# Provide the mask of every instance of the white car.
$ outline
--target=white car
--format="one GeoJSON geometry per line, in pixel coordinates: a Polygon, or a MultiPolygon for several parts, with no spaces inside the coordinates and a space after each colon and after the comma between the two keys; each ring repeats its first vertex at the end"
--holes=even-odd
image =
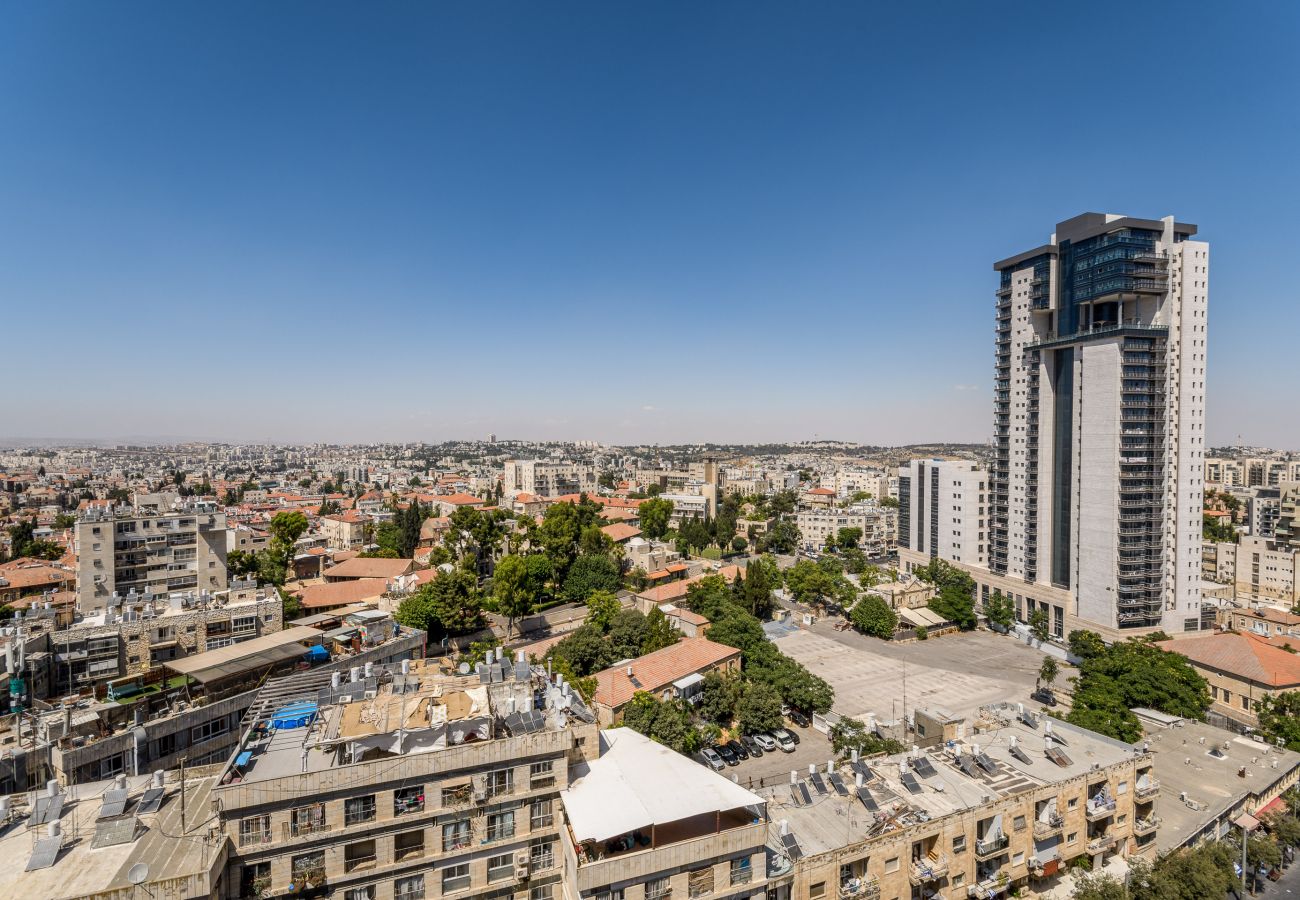
{"type": "Polygon", "coordinates": [[[771,736],[766,733],[757,733],[752,737],[765,752],[770,752],[777,749],[777,742],[771,736]]]}
{"type": "Polygon", "coordinates": [[[795,752],[796,744],[789,733],[783,729],[779,729],[772,732],[772,736],[779,748],[784,752],[791,753],[795,752]]]}

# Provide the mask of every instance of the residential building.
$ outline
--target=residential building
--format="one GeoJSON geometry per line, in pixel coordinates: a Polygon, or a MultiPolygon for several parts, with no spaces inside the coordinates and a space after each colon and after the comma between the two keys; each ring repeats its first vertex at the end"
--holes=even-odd
{"type": "MultiPolygon", "coordinates": [[[[858,528],[862,533],[857,545],[871,556],[883,556],[889,549],[892,529],[888,526],[892,511],[878,506],[873,503],[860,503],[848,508],[822,507],[801,507],[796,511],[795,520],[802,546],[809,550],[821,550],[830,537],[836,536],[842,528],[858,528]]],[[[740,528],[738,519],[738,532],[744,533],[740,528]]]]}
{"type": "Polygon", "coordinates": [[[1295,651],[1300,649],[1300,639],[1295,639],[1296,648],[1289,651],[1284,648],[1288,638],[1270,638],[1247,632],[1228,631],[1157,643],[1163,649],[1181,654],[1210,684],[1211,710],[1239,725],[1253,728],[1258,726],[1257,708],[1261,700],[1275,694],[1300,688],[1300,656],[1295,651]]]}
{"type": "Polygon", "coordinates": [[[674,527],[688,519],[695,518],[704,518],[709,514],[710,506],[710,498],[704,495],[696,494],[672,493],[664,493],[659,496],[673,503],[671,521],[674,527]]]}
{"type": "MultiPolygon", "coordinates": [[[[1195,225],[1086,212],[1059,225],[1047,244],[995,263],[1000,276],[996,308],[994,406],[995,455],[989,474],[987,568],[968,567],[984,600],[993,590],[1015,598],[1022,617],[1037,608],[1047,613],[1055,635],[1087,627],[1112,640],[1158,629],[1171,633],[1197,632],[1204,626],[1200,590],[1201,522],[1204,485],[1204,398],[1207,328],[1208,244],[1193,240],[1195,225]]],[[[918,562],[900,553],[905,568],[918,562]]]]}
{"type": "Polygon", "coordinates": [[[1282,489],[1278,487],[1260,487],[1251,490],[1246,502],[1246,525],[1251,536],[1263,538],[1275,538],[1277,525],[1281,515],[1281,505],[1282,489]]]}
{"type": "Polygon", "coordinates": [[[597,474],[595,466],[581,463],[515,459],[504,462],[503,491],[508,498],[523,493],[551,497],[567,494],[582,493],[595,493],[597,486],[597,474]]]}
{"type": "Polygon", "coordinates": [[[319,528],[326,541],[326,547],[331,550],[350,550],[364,546],[374,521],[371,516],[356,510],[345,510],[339,513],[323,516],[319,519],[319,528]]]}
{"type": "Polygon", "coordinates": [[[61,562],[23,558],[0,564],[0,605],[9,605],[22,598],[43,595],[48,593],[73,590],[77,577],[75,572],[61,562]]]}
{"type": "Polygon", "coordinates": [[[898,545],[920,555],[979,568],[987,565],[987,473],[973,462],[948,460],[915,460],[899,469],[898,545]]]}
{"type": "Polygon", "coordinates": [[[400,576],[409,574],[415,570],[416,566],[413,559],[373,557],[353,557],[324,570],[323,577],[327,583],[365,579],[391,580],[400,576]]]}
{"type": "Polygon", "coordinates": [[[597,684],[592,701],[602,728],[620,724],[624,709],[636,693],[645,692],[663,700],[692,698],[698,694],[704,675],[711,671],[738,672],[740,667],[740,653],[738,649],[714,642],[702,637],[682,638],[678,643],[594,674],[597,684]]]}
{"type": "Polygon", "coordinates": [[[165,512],[138,510],[127,506],[89,507],[80,516],[75,527],[75,551],[78,559],[77,580],[78,608],[87,615],[104,612],[114,595],[139,594],[160,595],[184,591],[221,591],[227,588],[227,544],[225,515],[213,502],[181,503],[165,512]]]}
{"type": "Polygon", "coordinates": [[[1300,601],[1300,547],[1264,538],[1242,536],[1237,543],[1204,541],[1202,551],[1202,571],[1204,579],[1232,585],[1234,597],[1244,600],[1271,600],[1293,605],[1300,601]]]}
{"type": "MultiPolygon", "coordinates": [[[[1219,610],[1218,621],[1220,627],[1270,638],[1300,638],[1300,616],[1286,608],[1265,607],[1254,608],[1228,607],[1219,610]]],[[[1297,648],[1300,651],[1300,640],[1296,640],[1297,648]]]]}
{"type": "Polygon", "coordinates": [[[568,786],[571,765],[595,758],[600,748],[594,718],[574,692],[547,681],[544,670],[508,660],[479,664],[481,672],[460,676],[449,660],[430,660],[351,673],[351,678],[286,680],[269,684],[249,714],[252,722],[212,792],[217,828],[233,848],[225,873],[226,897],[247,896],[259,890],[280,895],[290,887],[336,898],[494,897],[525,883],[530,900],[558,900],[564,896],[560,792],[568,786]]]}

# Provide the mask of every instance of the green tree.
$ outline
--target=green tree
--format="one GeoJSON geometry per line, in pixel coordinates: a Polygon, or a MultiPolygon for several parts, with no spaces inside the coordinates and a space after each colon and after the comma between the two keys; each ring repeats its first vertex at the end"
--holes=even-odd
{"type": "Polygon", "coordinates": [[[815,562],[810,560],[800,560],[785,572],[785,582],[787,588],[798,602],[813,605],[820,605],[835,592],[836,585],[835,578],[815,562]]]}
{"type": "Polygon", "coordinates": [[[1034,638],[1040,642],[1046,642],[1049,638],[1049,621],[1047,612],[1041,608],[1035,608],[1029,613],[1028,620],[1029,629],[1034,638]]]}
{"type": "Polygon", "coordinates": [[[1067,640],[1068,649],[1071,655],[1081,660],[1092,659],[1105,654],[1107,647],[1101,637],[1095,632],[1084,629],[1070,631],[1067,640]]]}
{"type": "Polygon", "coordinates": [[[376,527],[374,533],[374,542],[381,551],[389,551],[392,558],[401,558],[400,546],[402,540],[401,527],[395,522],[380,522],[376,527]]]}
{"type": "Polygon", "coordinates": [[[769,731],[782,726],[782,699],[780,693],[772,686],[759,680],[745,683],[737,711],[737,721],[741,731],[747,734],[769,731]]]}
{"type": "MultiPolygon", "coordinates": [[[[545,574],[529,566],[529,558],[511,554],[503,557],[494,570],[492,582],[493,595],[498,613],[507,617],[506,638],[510,636],[516,620],[528,616],[539,602],[545,589],[545,574]]],[[[540,560],[549,568],[549,562],[539,556],[535,558],[540,560]]]]}
{"type": "Polygon", "coordinates": [[[836,535],[836,544],[842,548],[856,548],[863,535],[863,529],[854,525],[850,527],[843,527],[839,529],[836,535]]]}
{"type": "Polygon", "coordinates": [[[772,524],[762,539],[760,549],[766,553],[773,553],[788,554],[793,553],[798,546],[800,539],[800,533],[796,524],[788,519],[779,519],[772,524]]]}
{"type": "Polygon", "coordinates": [[[56,515],[53,525],[54,529],[67,529],[75,526],[77,519],[75,515],[66,513],[60,513],[56,515]]]}
{"type": "Polygon", "coordinates": [[[995,589],[984,604],[984,612],[987,620],[990,625],[1004,630],[1009,629],[1014,621],[1015,610],[1013,601],[999,591],[995,589]]]}
{"type": "Polygon", "coordinates": [[[638,508],[641,530],[648,539],[659,540],[663,538],[667,532],[674,507],[672,501],[661,498],[652,498],[641,503],[638,508]]]}
{"type": "Polygon", "coordinates": [[[546,656],[553,659],[563,658],[575,676],[585,677],[606,668],[619,657],[615,655],[611,642],[604,637],[599,628],[591,625],[583,625],[552,647],[546,656]]]}
{"type": "Polygon", "coordinates": [[[443,637],[466,634],[481,626],[481,598],[475,575],[462,569],[457,569],[449,572],[442,572],[400,603],[393,617],[401,624],[425,631],[432,639],[439,640],[443,637]]]}
{"type": "Polygon", "coordinates": [[[621,604],[614,593],[607,591],[595,591],[586,599],[587,611],[585,623],[594,626],[602,632],[608,631],[615,618],[622,608],[621,604]]]}
{"type": "Polygon", "coordinates": [[[1161,650],[1148,640],[1136,639],[1111,645],[1098,655],[1081,661],[1070,712],[1066,717],[1070,722],[1128,742],[1138,741],[1141,733],[1139,723],[1130,710],[1139,707],[1153,708],[1169,714],[1186,718],[1201,719],[1210,702],[1207,683],[1182,655],[1161,650]]]}
{"type": "Polygon", "coordinates": [[[744,536],[737,535],[731,539],[731,546],[732,550],[738,553],[744,552],[748,545],[748,541],[744,536]]]}
{"type": "Polygon", "coordinates": [[[701,689],[700,698],[696,708],[698,713],[703,719],[727,727],[734,721],[745,684],[738,676],[729,673],[725,674],[717,670],[713,670],[705,674],[701,689]]]}
{"type": "Polygon", "coordinates": [[[972,596],[953,586],[945,586],[940,590],[939,594],[930,600],[928,607],[945,620],[952,622],[963,630],[973,629],[977,623],[977,619],[974,608],[974,601],[972,596]]]}
{"type": "Polygon", "coordinates": [[[866,594],[855,604],[849,614],[849,620],[860,632],[887,640],[891,638],[897,628],[898,618],[896,614],[882,598],[873,594],[866,594]]]}
{"type": "Polygon", "coordinates": [[[1300,752],[1300,691],[1287,691],[1273,695],[1265,695],[1258,703],[1256,711],[1261,732],[1272,744],[1280,743],[1288,749],[1300,752]]]}
{"type": "Polygon", "coordinates": [[[617,591],[621,586],[621,577],[618,564],[608,557],[599,555],[586,555],[575,558],[563,582],[563,592],[566,598],[572,602],[584,602],[595,591],[617,591]]]}
{"type": "Polygon", "coordinates": [[[273,541],[278,541],[285,546],[291,547],[307,530],[309,523],[304,513],[298,510],[278,512],[269,523],[268,529],[273,541]]]}
{"type": "Polygon", "coordinates": [[[1071,900],[1135,900],[1125,881],[1114,876],[1101,873],[1082,873],[1075,876],[1075,885],[1070,895],[1071,900]]]}
{"type": "Polygon", "coordinates": [[[673,626],[661,609],[656,606],[645,616],[646,624],[639,655],[645,655],[666,647],[672,646],[679,642],[682,637],[681,633],[673,626]]]}
{"type": "Polygon", "coordinates": [[[1213,516],[1207,513],[1203,517],[1203,539],[1207,541],[1218,542],[1235,543],[1237,539],[1237,532],[1229,517],[1213,516]]]}
{"type": "Polygon", "coordinates": [[[865,723],[856,719],[845,717],[831,727],[829,735],[833,751],[842,757],[850,756],[852,750],[857,750],[860,756],[872,756],[880,754],[900,753],[904,748],[902,744],[895,740],[881,737],[867,730],[865,723]]]}
{"type": "Polygon", "coordinates": [[[1038,678],[1041,683],[1049,687],[1054,683],[1059,673],[1059,667],[1056,659],[1050,655],[1044,657],[1038,674],[1038,678]]]}

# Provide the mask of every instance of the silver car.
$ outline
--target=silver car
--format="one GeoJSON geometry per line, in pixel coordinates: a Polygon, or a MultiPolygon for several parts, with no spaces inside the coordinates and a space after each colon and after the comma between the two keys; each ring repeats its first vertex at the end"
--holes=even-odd
{"type": "Polygon", "coordinates": [[[768,733],[757,733],[752,736],[753,738],[766,753],[777,750],[777,743],[768,733]]]}
{"type": "Polygon", "coordinates": [[[701,756],[705,763],[715,771],[720,771],[725,768],[725,763],[719,754],[712,748],[704,748],[701,752],[701,756]]]}

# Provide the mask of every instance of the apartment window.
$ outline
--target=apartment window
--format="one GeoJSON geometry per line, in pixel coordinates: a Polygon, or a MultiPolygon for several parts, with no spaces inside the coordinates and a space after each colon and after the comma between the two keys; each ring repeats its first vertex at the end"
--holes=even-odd
{"type": "Polygon", "coordinates": [[[444,868],[442,872],[442,890],[443,894],[467,889],[470,885],[470,879],[469,866],[466,862],[444,868]]]}
{"type": "Polygon", "coordinates": [[[1067,809],[1072,810],[1077,808],[1078,801],[1078,797],[1073,797],[1068,799],[1067,804],[1067,809]]]}
{"type": "Polygon", "coordinates": [[[688,897],[693,898],[700,898],[712,894],[714,890],[714,874],[712,866],[707,866],[688,873],[688,897]]]}
{"type": "Polygon", "coordinates": [[[241,896],[260,896],[271,888],[271,863],[267,861],[242,866],[241,873],[241,896]]]}
{"type": "Polygon", "coordinates": [[[394,856],[396,861],[400,861],[413,858],[417,858],[424,855],[425,835],[422,828],[410,831],[399,833],[394,837],[394,856]]]}
{"type": "Polygon", "coordinates": [[[487,861],[487,879],[490,883],[512,878],[514,874],[513,856],[510,852],[489,857],[487,861]]]}
{"type": "Polygon", "coordinates": [[[239,829],[239,846],[266,843],[271,841],[270,820],[269,815],[260,815],[241,819],[239,829]]]}
{"type": "Polygon", "coordinates": [[[1020,831],[1026,829],[1026,817],[1023,815],[1017,815],[1013,821],[1013,826],[1016,831],[1020,831]]]}
{"type": "Polygon", "coordinates": [[[955,872],[951,878],[951,885],[955,887],[959,887],[964,884],[965,878],[965,873],[961,872],[955,872]]]}
{"type": "Polygon", "coordinates": [[[664,877],[651,880],[645,883],[645,900],[669,900],[671,897],[671,886],[669,878],[664,877]]]}
{"type": "Polygon", "coordinates": [[[750,857],[742,857],[730,861],[730,882],[731,886],[741,885],[750,883],[752,879],[752,861],[750,857]]]}
{"type": "Polygon", "coordinates": [[[373,868],[376,862],[376,845],[374,840],[367,840],[344,845],[344,872],[350,872],[373,868]]]}
{"type": "Polygon", "coordinates": [[[554,867],[554,841],[548,841],[533,842],[530,847],[530,868],[535,871],[540,871],[554,867]]]}
{"type": "Polygon", "coordinates": [[[553,786],[556,782],[553,771],[554,761],[549,760],[530,764],[530,788],[539,789],[553,786]]]}
{"type": "Polygon", "coordinates": [[[456,806],[469,802],[471,795],[471,786],[467,784],[450,787],[443,787],[441,790],[441,805],[444,807],[456,806]]]}
{"type": "Polygon", "coordinates": [[[965,834],[961,834],[954,837],[952,843],[952,849],[954,853],[963,852],[966,848],[966,838],[965,834]]]}
{"type": "Polygon", "coordinates": [[[424,811],[424,785],[417,785],[397,789],[394,793],[394,817],[424,811]]]}
{"type": "Polygon", "coordinates": [[[291,858],[291,879],[296,884],[304,884],[310,886],[318,886],[323,883],[325,875],[325,855],[324,850],[304,854],[296,855],[291,858]]]}
{"type": "Polygon", "coordinates": [[[553,900],[554,894],[554,883],[549,884],[534,886],[530,889],[529,896],[529,900],[553,900]]]}
{"type": "Polygon", "coordinates": [[[530,829],[535,830],[550,827],[553,823],[552,798],[537,799],[531,803],[530,816],[530,829]]]}
{"type": "Polygon", "coordinates": [[[1078,839],[1078,832],[1072,832],[1068,833],[1066,841],[1067,845],[1071,845],[1076,843],[1078,839]]]}
{"type": "Polygon", "coordinates": [[[325,806],[323,802],[293,809],[290,814],[290,833],[292,837],[300,837],[322,832],[327,830],[325,819],[325,806]]]}
{"type": "Polygon", "coordinates": [[[191,745],[201,743],[229,732],[229,722],[223,718],[204,723],[191,729],[191,745]]]}
{"type": "Polygon", "coordinates": [[[344,892],[344,896],[345,900],[376,900],[376,891],[375,886],[371,885],[349,889],[344,892]]]}
{"type": "Polygon", "coordinates": [[[394,884],[394,900],[425,900],[424,874],[418,874],[395,879],[394,884]]]}
{"type": "Polygon", "coordinates": [[[472,825],[470,820],[466,819],[443,824],[442,829],[442,848],[444,852],[469,848],[472,842],[472,825]]]}
{"type": "Polygon", "coordinates": [[[358,797],[344,799],[344,826],[350,826],[372,821],[376,818],[376,811],[375,794],[358,797]]]}
{"type": "Polygon", "coordinates": [[[515,833],[515,815],[513,809],[487,816],[487,831],[486,840],[491,841],[503,840],[513,837],[515,833]]]}
{"type": "Polygon", "coordinates": [[[826,883],[822,881],[810,885],[809,892],[809,896],[810,900],[819,900],[825,896],[826,890],[826,883]]]}
{"type": "Polygon", "coordinates": [[[490,772],[487,778],[487,793],[490,798],[509,794],[513,791],[513,768],[490,772]]]}
{"type": "Polygon", "coordinates": [[[899,857],[894,857],[886,860],[884,872],[891,873],[898,871],[900,863],[899,857]]]}

